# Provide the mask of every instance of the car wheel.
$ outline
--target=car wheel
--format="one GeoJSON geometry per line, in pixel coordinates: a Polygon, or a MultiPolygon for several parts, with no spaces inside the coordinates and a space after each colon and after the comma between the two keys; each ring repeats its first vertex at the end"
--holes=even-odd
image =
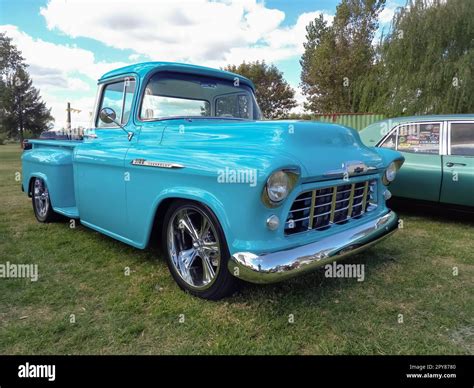
{"type": "Polygon", "coordinates": [[[227,265],[230,256],[222,229],[214,213],[207,207],[198,203],[187,201],[177,201],[171,205],[166,214],[164,219],[162,239],[168,266],[173,277],[182,289],[194,295],[205,299],[218,300],[233,293],[237,289],[238,281],[229,271],[227,265]]]}
{"type": "Polygon", "coordinates": [[[35,178],[33,183],[32,192],[32,202],[35,215],[38,221],[44,223],[54,221],[56,218],[56,213],[54,213],[51,203],[47,186],[43,179],[39,178],[35,178]]]}

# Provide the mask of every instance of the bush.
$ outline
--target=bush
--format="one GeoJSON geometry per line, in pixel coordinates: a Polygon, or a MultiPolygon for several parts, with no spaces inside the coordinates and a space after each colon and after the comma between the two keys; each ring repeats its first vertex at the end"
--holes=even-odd
{"type": "Polygon", "coordinates": [[[6,143],[7,139],[7,138],[6,134],[2,133],[0,133],[0,145],[4,145],[6,143]]]}
{"type": "Polygon", "coordinates": [[[23,137],[24,139],[28,139],[35,138],[36,137],[32,131],[25,129],[23,132],[23,137]]]}

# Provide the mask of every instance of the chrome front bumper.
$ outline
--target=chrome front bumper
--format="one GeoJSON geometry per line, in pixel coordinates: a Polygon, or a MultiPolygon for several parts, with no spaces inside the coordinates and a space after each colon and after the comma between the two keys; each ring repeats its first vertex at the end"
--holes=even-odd
{"type": "Polygon", "coordinates": [[[310,271],[328,263],[359,252],[369,247],[398,229],[398,216],[390,210],[388,213],[358,226],[330,236],[316,242],[286,250],[257,255],[250,252],[238,252],[232,255],[227,266],[231,273],[243,280],[254,283],[271,283],[281,281],[310,271]]]}

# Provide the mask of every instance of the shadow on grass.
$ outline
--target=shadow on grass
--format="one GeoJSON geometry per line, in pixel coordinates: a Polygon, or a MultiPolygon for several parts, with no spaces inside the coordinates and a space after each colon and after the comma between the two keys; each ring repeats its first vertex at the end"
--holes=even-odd
{"type": "MultiPolygon", "coordinates": [[[[257,299],[263,297],[267,294],[278,294],[278,300],[282,303],[289,299],[298,300],[311,300],[316,301],[336,295],[341,288],[349,292],[360,284],[356,279],[338,278],[326,278],[324,266],[308,274],[280,283],[265,285],[245,284],[241,291],[244,297],[251,295],[257,299]]],[[[402,216],[422,218],[427,221],[436,222],[445,224],[456,223],[469,228],[474,227],[474,208],[464,208],[426,202],[417,202],[410,200],[393,199],[387,205],[402,216]]],[[[365,281],[370,280],[371,274],[375,274],[381,269],[391,263],[400,261],[406,254],[406,250],[402,245],[392,244],[385,246],[378,244],[365,251],[337,262],[343,264],[363,264],[365,268],[365,281]]]]}
{"type": "MultiPolygon", "coordinates": [[[[325,276],[325,265],[301,276],[278,283],[258,285],[259,284],[244,283],[241,288],[240,294],[244,297],[252,295],[252,299],[258,299],[268,297],[268,295],[278,295],[278,299],[283,305],[289,299],[304,302],[310,300],[317,302],[323,298],[330,298],[334,295],[343,287],[345,291],[349,291],[370,279],[371,274],[377,273],[378,270],[391,263],[398,261],[405,252],[400,246],[388,248],[376,245],[367,250],[335,262],[338,264],[350,264],[363,265],[365,270],[364,276],[365,276],[364,282],[360,282],[355,278],[329,278],[325,276]]],[[[229,303],[232,303],[232,298],[228,298],[229,303]]]]}
{"type": "Polygon", "coordinates": [[[453,205],[441,204],[439,203],[398,198],[392,198],[388,203],[388,207],[401,214],[404,214],[412,216],[426,218],[432,221],[443,222],[451,222],[464,223],[470,227],[474,227],[474,207],[464,207],[453,205]]]}
{"type": "MultiPolygon", "coordinates": [[[[275,306],[278,310],[278,305],[283,305],[292,299],[296,303],[310,299],[315,302],[329,297],[338,290],[342,288],[348,290],[361,284],[355,278],[325,278],[325,265],[313,271],[283,282],[268,284],[255,284],[243,282],[235,294],[222,300],[230,304],[240,303],[244,300],[250,303],[254,302],[258,303],[270,299],[279,301],[275,306]]],[[[90,238],[112,250],[117,251],[117,253],[134,255],[134,259],[138,262],[152,262],[166,266],[166,261],[161,247],[153,240],[145,250],[140,250],[84,226],[77,222],[77,227],[83,233],[89,234],[90,238]]],[[[341,260],[337,263],[356,264],[363,264],[365,268],[365,280],[380,267],[397,260],[403,252],[400,248],[381,247],[377,245],[365,251],[341,260]]],[[[58,223],[63,223],[68,230],[70,219],[63,217],[58,223]]]]}
{"type": "MultiPolygon", "coordinates": [[[[343,287],[347,291],[361,284],[355,278],[326,278],[324,265],[314,271],[293,279],[279,283],[260,285],[242,282],[239,292],[223,300],[229,304],[240,303],[244,300],[258,302],[269,299],[279,300],[276,304],[284,304],[290,300],[304,301],[309,299],[315,302],[330,297],[343,287]]],[[[469,227],[474,226],[474,213],[455,211],[448,207],[430,204],[415,204],[410,201],[391,200],[389,206],[402,215],[425,218],[438,222],[455,222],[462,223],[469,227]]],[[[371,276],[386,265],[401,259],[406,252],[400,245],[384,246],[378,244],[365,251],[337,262],[343,264],[363,264],[365,268],[365,281],[369,280],[371,276]]],[[[156,262],[162,265],[167,265],[163,253],[156,240],[152,240],[150,246],[144,250],[142,255],[136,255],[137,261],[156,262]]],[[[139,250],[86,227],[82,227],[83,232],[90,233],[99,240],[106,242],[111,249],[115,249],[128,254],[139,250]]]]}

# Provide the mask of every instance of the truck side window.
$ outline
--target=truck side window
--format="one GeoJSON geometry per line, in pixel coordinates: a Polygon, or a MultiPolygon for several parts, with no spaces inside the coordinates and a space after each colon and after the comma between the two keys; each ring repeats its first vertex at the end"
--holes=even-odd
{"type": "Polygon", "coordinates": [[[440,123],[414,123],[411,124],[400,126],[398,130],[398,151],[414,153],[429,154],[439,154],[440,134],[440,123]]]}
{"type": "Polygon", "coordinates": [[[451,155],[466,156],[474,156],[474,122],[470,123],[451,123],[451,155]]]}
{"type": "MultiPolygon", "coordinates": [[[[114,109],[116,116],[116,120],[120,122],[123,125],[127,123],[130,116],[132,105],[133,96],[135,91],[135,80],[128,78],[121,81],[108,84],[104,87],[99,111],[105,107],[114,109]]],[[[96,124],[98,128],[112,128],[117,126],[113,123],[108,124],[98,119],[96,124]]]]}

